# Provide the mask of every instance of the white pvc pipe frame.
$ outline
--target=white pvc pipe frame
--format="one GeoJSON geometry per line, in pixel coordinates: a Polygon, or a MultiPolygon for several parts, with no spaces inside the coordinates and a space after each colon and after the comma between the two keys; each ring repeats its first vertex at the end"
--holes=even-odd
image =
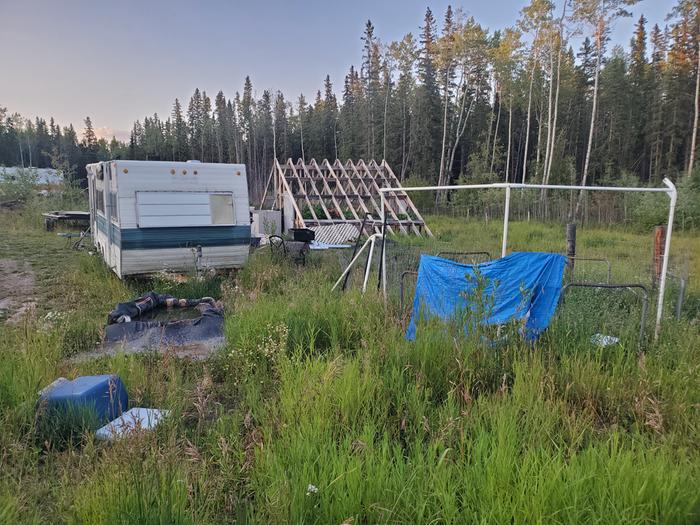
{"type": "MultiPolygon", "coordinates": [[[[362,294],[366,291],[367,284],[368,282],[375,243],[379,239],[383,239],[383,233],[375,233],[368,238],[340,276],[332,288],[333,292],[358,259],[367,246],[370,245],[370,248],[368,256],[368,263],[365,269],[364,280],[363,278],[362,294]]],[[[383,277],[385,274],[383,271],[383,277]]]]}
{"type": "MultiPolygon", "coordinates": [[[[670,251],[670,247],[677,195],[676,186],[667,178],[663,178],[664,188],[587,186],[508,183],[477,184],[471,185],[403,187],[402,191],[410,192],[444,190],[479,189],[488,189],[505,188],[505,202],[501,257],[505,256],[507,252],[511,189],[541,189],[621,192],[652,193],[666,193],[670,199],[662,269],[660,278],[655,327],[654,340],[658,340],[662,319],[664,298],[670,251]]],[[[385,207],[385,193],[393,192],[396,188],[380,188],[382,229],[382,245],[385,241],[385,225],[384,221],[385,207]]],[[[382,249],[382,273],[381,277],[383,294],[386,298],[386,250],[382,249]]],[[[366,277],[363,290],[366,286],[366,277]]]]}

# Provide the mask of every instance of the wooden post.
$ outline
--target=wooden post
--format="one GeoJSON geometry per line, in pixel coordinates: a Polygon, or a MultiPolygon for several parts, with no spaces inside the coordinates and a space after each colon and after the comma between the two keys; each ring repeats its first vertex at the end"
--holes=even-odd
{"type": "Polygon", "coordinates": [[[661,276],[663,266],[664,250],[666,235],[666,226],[660,225],[655,227],[654,232],[654,241],[652,267],[652,281],[653,287],[656,287],[661,276]]]}
{"type": "Polygon", "coordinates": [[[567,268],[570,275],[573,275],[574,267],[574,258],[576,254],[576,223],[567,223],[566,228],[566,242],[567,246],[566,250],[567,260],[567,268]]]}

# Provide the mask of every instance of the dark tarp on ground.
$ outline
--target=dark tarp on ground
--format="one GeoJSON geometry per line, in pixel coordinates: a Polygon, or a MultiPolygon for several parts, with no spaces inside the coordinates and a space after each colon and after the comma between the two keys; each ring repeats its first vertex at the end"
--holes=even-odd
{"type": "Polygon", "coordinates": [[[223,310],[217,307],[212,298],[194,299],[178,299],[171,296],[150,292],[133,301],[119,304],[109,315],[103,342],[107,345],[123,343],[128,351],[136,351],[141,349],[195,345],[214,346],[223,343],[223,310]],[[162,306],[195,307],[201,315],[193,319],[183,319],[171,321],[148,321],[132,320],[149,311],[162,306]]]}
{"type": "Polygon", "coordinates": [[[193,307],[205,303],[214,306],[214,299],[209,297],[198,299],[179,299],[167,294],[158,294],[151,291],[136,299],[125,303],[119,303],[115,309],[108,314],[108,324],[120,323],[140,316],[159,307],[165,306],[186,307],[193,307]]]}
{"type": "Polygon", "coordinates": [[[408,340],[415,340],[417,323],[421,316],[427,318],[438,317],[446,320],[454,317],[457,312],[469,309],[473,312],[484,313],[480,322],[485,325],[499,325],[512,320],[525,320],[525,339],[536,340],[548,326],[558,304],[566,259],[563,255],[549,253],[515,252],[505,257],[477,265],[461,264],[448,259],[426,255],[421,256],[411,318],[406,336],[408,340]],[[478,279],[483,279],[483,297],[490,304],[481,306],[468,302],[474,295],[478,279]]]}

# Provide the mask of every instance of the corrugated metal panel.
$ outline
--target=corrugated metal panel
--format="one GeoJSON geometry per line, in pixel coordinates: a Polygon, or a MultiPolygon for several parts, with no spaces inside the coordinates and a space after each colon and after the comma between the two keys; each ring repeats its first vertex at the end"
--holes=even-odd
{"type": "Polygon", "coordinates": [[[321,226],[316,226],[309,228],[316,233],[315,239],[322,243],[333,244],[339,244],[356,241],[360,229],[356,226],[348,223],[340,223],[342,224],[337,224],[321,226]]]}

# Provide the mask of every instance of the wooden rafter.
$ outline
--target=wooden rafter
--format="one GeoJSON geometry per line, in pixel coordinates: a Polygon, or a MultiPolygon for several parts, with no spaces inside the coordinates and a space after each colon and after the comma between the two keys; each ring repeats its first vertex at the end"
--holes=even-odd
{"type": "Polygon", "coordinates": [[[322,163],[336,183],[336,187],[344,198],[347,206],[353,216],[355,220],[361,220],[357,213],[348,195],[345,191],[340,180],[334,171],[328,160],[324,159],[322,163]]]}
{"type": "Polygon", "coordinates": [[[389,220],[387,224],[387,232],[419,235],[423,233],[432,234],[393,172],[385,161],[378,163],[372,159],[367,162],[361,159],[356,162],[348,160],[344,163],[337,159],[332,163],[326,159],[319,163],[313,158],[309,163],[300,159],[295,163],[291,158],[281,165],[276,159],[267,183],[263,201],[274,191],[272,206],[282,210],[286,199],[292,200],[295,224],[304,227],[349,223],[359,225],[367,214],[374,219],[372,226],[375,232],[380,231],[381,226],[378,221],[382,216],[381,199],[383,195],[386,215],[389,220]],[[309,207],[310,219],[304,219],[300,207],[309,207]]]}
{"type": "MultiPolygon", "coordinates": [[[[291,158],[287,160],[287,164],[291,169],[294,178],[297,182],[300,191],[306,202],[310,212],[314,220],[318,221],[318,218],[315,212],[315,210],[307,194],[305,185],[301,179],[291,158]]],[[[295,196],[292,194],[293,198],[295,196]]]]}
{"type": "MultiPolygon", "coordinates": [[[[374,214],[378,218],[381,218],[381,207],[377,203],[370,188],[365,182],[366,174],[361,174],[356,164],[352,160],[348,160],[342,169],[349,181],[352,181],[352,175],[348,176],[346,169],[349,167],[358,180],[359,185],[365,192],[364,196],[367,196],[370,203],[374,210],[374,214]]],[[[390,233],[394,233],[393,229],[389,224],[388,229],[390,233]]],[[[376,230],[378,233],[379,229],[377,226],[376,230]]],[[[369,213],[371,217],[373,214],[369,213]]],[[[377,191],[377,197],[379,194],[377,191]]]]}
{"type": "MultiPolygon", "coordinates": [[[[394,199],[394,203],[398,205],[400,203],[405,203],[406,192],[401,192],[403,195],[399,195],[396,185],[392,184],[386,174],[383,168],[385,162],[384,160],[381,167],[372,159],[368,167],[375,169],[378,175],[382,180],[384,188],[392,188],[390,194],[385,192],[385,199],[394,199]]],[[[408,214],[408,209],[399,209],[398,211],[408,217],[410,227],[417,235],[422,236],[420,229],[416,225],[413,218],[409,212],[408,214]]],[[[401,188],[399,184],[397,188],[401,188]]]]}
{"type": "MultiPolygon", "coordinates": [[[[349,177],[347,172],[345,168],[342,163],[338,160],[336,160],[334,166],[341,172],[343,177],[343,181],[347,182],[354,194],[357,201],[364,212],[361,217],[363,217],[372,215],[370,211],[367,207],[362,196],[360,195],[359,190],[354,184],[351,177],[349,177]]],[[[375,227],[375,233],[379,230],[375,227]]]]}
{"type": "MultiPolygon", "coordinates": [[[[357,166],[364,171],[366,177],[370,180],[370,184],[378,196],[380,193],[380,188],[364,160],[360,159],[357,166]]],[[[385,195],[385,208],[389,213],[393,219],[398,225],[403,234],[407,234],[408,232],[394,211],[390,204],[386,194],[385,195]]],[[[381,205],[377,206],[380,215],[381,217],[381,205]]]]}
{"type": "Polygon", "coordinates": [[[310,184],[313,189],[314,194],[319,196],[319,202],[323,210],[326,215],[327,220],[333,221],[333,218],[325,204],[324,200],[316,185],[314,181],[314,177],[310,173],[306,163],[302,162],[300,158],[296,166],[300,166],[310,184]]]}
{"type": "Polygon", "coordinates": [[[323,174],[321,169],[315,159],[312,159],[311,164],[312,168],[316,171],[321,179],[323,185],[326,190],[329,194],[335,208],[339,214],[340,218],[344,221],[347,220],[342,208],[336,198],[335,193],[331,189],[328,183],[327,179],[323,174]]]}
{"type": "MultiPolygon", "coordinates": [[[[279,207],[283,207],[283,196],[285,193],[289,195],[291,202],[296,213],[295,223],[302,227],[306,227],[303,217],[292,192],[284,176],[284,172],[281,166],[276,159],[275,162],[277,168],[278,180],[275,186],[279,190],[275,200],[279,200],[279,207]]],[[[289,159],[287,163],[291,163],[291,159],[289,159]]]]}
{"type": "MultiPolygon", "coordinates": [[[[425,222],[422,216],[408,195],[406,191],[401,191],[406,198],[406,201],[408,205],[412,210],[425,229],[426,233],[431,237],[433,236],[432,232],[425,222]]],[[[402,187],[398,178],[393,171],[387,162],[383,159],[382,163],[385,167],[393,179],[395,187],[401,188],[402,187]]]]}
{"type": "MultiPolygon", "coordinates": [[[[366,173],[364,177],[358,169],[358,166],[351,160],[347,160],[345,168],[349,166],[352,170],[353,174],[357,177],[359,183],[365,191],[372,206],[377,217],[381,217],[381,208],[374,199],[374,195],[369,186],[365,183],[366,177],[366,173]]],[[[376,192],[377,197],[380,192],[376,192]]]]}

